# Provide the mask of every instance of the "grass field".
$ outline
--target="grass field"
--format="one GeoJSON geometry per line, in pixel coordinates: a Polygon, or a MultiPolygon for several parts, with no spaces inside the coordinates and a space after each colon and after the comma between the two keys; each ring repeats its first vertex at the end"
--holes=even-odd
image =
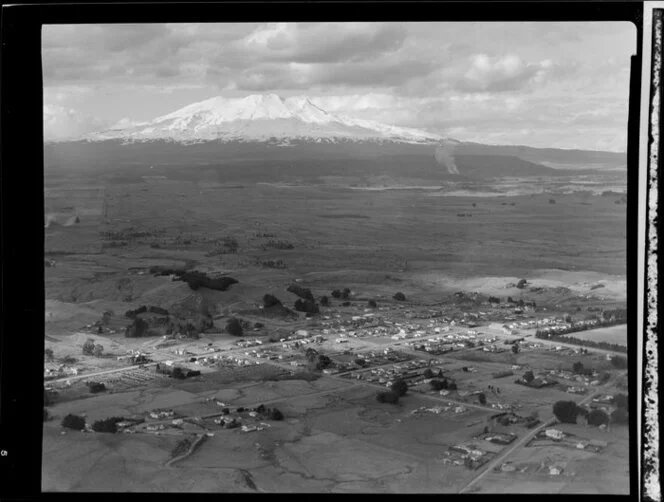
{"type": "Polygon", "coordinates": [[[627,325],[617,325],[608,327],[578,332],[570,334],[569,336],[583,340],[589,340],[597,342],[605,342],[627,346],[627,325]]]}

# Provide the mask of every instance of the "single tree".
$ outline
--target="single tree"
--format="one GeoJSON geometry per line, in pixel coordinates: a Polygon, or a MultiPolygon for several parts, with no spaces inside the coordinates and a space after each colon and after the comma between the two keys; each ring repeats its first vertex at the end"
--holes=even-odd
{"type": "Polygon", "coordinates": [[[85,342],[82,347],[82,353],[85,355],[93,355],[94,351],[95,344],[93,339],[92,338],[88,338],[85,342]]]}
{"type": "Polygon", "coordinates": [[[577,374],[583,374],[584,372],[584,366],[580,361],[579,363],[578,361],[573,364],[573,372],[577,374]]]}
{"type": "Polygon", "coordinates": [[[560,422],[567,423],[576,423],[577,416],[579,415],[580,409],[574,401],[557,401],[553,406],[553,412],[556,417],[560,422]]]}
{"type": "Polygon", "coordinates": [[[426,368],[423,373],[423,376],[426,378],[432,378],[434,375],[434,373],[432,369],[430,368],[426,368]]]}
{"type": "Polygon", "coordinates": [[[47,362],[48,361],[53,361],[54,357],[54,353],[52,349],[50,348],[46,348],[44,352],[44,356],[47,362]]]}
{"type": "Polygon", "coordinates": [[[530,371],[525,372],[523,378],[523,380],[527,383],[531,383],[534,379],[535,378],[533,373],[532,370],[528,370],[530,371]]]}
{"type": "Polygon", "coordinates": [[[284,416],[282,412],[275,408],[273,410],[272,408],[268,414],[268,419],[278,421],[283,420],[284,416]]]}
{"type": "Polygon", "coordinates": [[[275,296],[270,294],[265,294],[263,297],[263,303],[265,308],[268,308],[277,305],[281,305],[281,301],[275,296]]]}
{"type": "Polygon", "coordinates": [[[104,347],[100,344],[96,344],[94,347],[93,351],[93,355],[96,357],[102,357],[103,351],[104,351],[104,347]]]}
{"type": "Polygon", "coordinates": [[[527,283],[526,279],[520,279],[517,284],[516,287],[519,289],[523,289],[526,287],[527,283]]]}
{"type": "Polygon", "coordinates": [[[518,343],[513,343],[511,349],[514,354],[518,354],[520,351],[520,347],[518,343]]]}
{"type": "Polygon", "coordinates": [[[322,296],[320,299],[320,305],[325,307],[329,306],[329,298],[326,296],[322,296]]]}
{"type": "Polygon", "coordinates": [[[331,294],[332,297],[337,299],[341,298],[341,291],[338,289],[336,289],[332,291],[331,294]]]}
{"type": "Polygon", "coordinates": [[[392,298],[398,301],[405,301],[406,299],[405,295],[401,292],[397,292],[392,298]]]}
{"type": "Polygon", "coordinates": [[[97,393],[102,392],[106,390],[105,384],[101,382],[94,382],[90,381],[92,382],[87,382],[87,384],[88,388],[91,393],[97,393]]]}
{"type": "Polygon", "coordinates": [[[401,378],[397,378],[392,384],[390,388],[391,388],[391,390],[398,394],[400,397],[405,395],[406,394],[408,390],[408,386],[406,382],[402,379],[401,378]]]}
{"type": "Polygon", "coordinates": [[[368,302],[368,307],[371,308],[377,308],[377,303],[374,299],[370,299],[368,302]]]}
{"type": "Polygon", "coordinates": [[[327,356],[323,354],[319,354],[318,357],[318,361],[316,365],[316,369],[318,370],[322,370],[327,368],[332,364],[332,360],[327,356]]]}
{"type": "Polygon", "coordinates": [[[242,336],[243,332],[243,328],[241,323],[239,319],[232,317],[227,321],[225,329],[226,329],[226,332],[234,336],[242,336]]]}
{"type": "Polygon", "coordinates": [[[487,399],[485,393],[481,392],[478,396],[479,403],[482,405],[486,405],[487,399]]]}
{"type": "Polygon", "coordinates": [[[61,423],[62,427],[63,427],[75,430],[83,430],[85,427],[85,418],[77,415],[71,414],[67,414],[63,419],[61,423]]]}

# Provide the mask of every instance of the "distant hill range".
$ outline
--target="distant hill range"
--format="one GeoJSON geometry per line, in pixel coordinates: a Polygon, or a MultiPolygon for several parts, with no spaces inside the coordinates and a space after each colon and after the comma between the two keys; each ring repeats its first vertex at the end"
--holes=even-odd
{"type": "Polygon", "coordinates": [[[230,175],[238,169],[254,169],[257,179],[276,181],[284,174],[297,178],[347,176],[403,178],[425,180],[482,179],[511,176],[554,176],[573,173],[625,170],[626,155],[621,153],[534,148],[522,146],[500,146],[463,142],[418,129],[398,127],[327,112],[304,97],[282,98],[272,93],[237,99],[215,98],[190,105],[151,121],[94,133],[73,141],[47,142],[45,146],[45,168],[72,168],[81,167],[106,169],[124,166],[160,166],[221,168],[230,175]]]}

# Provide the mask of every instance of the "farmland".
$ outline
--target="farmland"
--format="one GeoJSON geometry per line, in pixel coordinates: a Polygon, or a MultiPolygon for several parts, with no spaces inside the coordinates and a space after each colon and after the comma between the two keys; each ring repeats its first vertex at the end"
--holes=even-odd
{"type": "MultiPolygon", "coordinates": [[[[556,205],[544,193],[482,198],[469,195],[445,197],[422,190],[361,190],[328,180],[292,185],[256,182],[231,169],[225,182],[221,170],[208,166],[193,174],[189,167],[131,165],[100,172],[68,173],[64,167],[46,173],[46,200],[54,221],[45,229],[46,249],[46,335],[45,386],[50,389],[49,420],[44,422],[43,489],[47,491],[100,491],[458,493],[470,485],[481,492],[533,491],[543,485],[548,492],[597,491],[617,494],[626,469],[626,431],[615,425],[609,432],[585,426],[577,435],[602,436],[608,453],[560,451],[566,477],[544,479],[540,473],[482,472],[463,447],[493,460],[508,451],[506,462],[541,464],[544,448],[525,446],[527,437],[555,418],[551,407],[555,401],[589,399],[596,394],[625,392],[615,385],[627,372],[612,365],[606,351],[582,350],[533,337],[537,325],[564,326],[625,306],[625,209],[611,197],[581,193],[556,194],[556,205]],[[196,273],[237,280],[224,289],[189,284],[172,271],[196,273]],[[394,404],[376,399],[401,377],[407,381],[408,391],[394,404]],[[318,313],[298,311],[293,285],[310,291],[318,313]],[[94,432],[89,426],[112,416],[128,421],[115,433],[94,432]],[[60,426],[67,414],[83,416],[89,429],[79,432],[60,426]],[[530,371],[539,379],[556,379],[556,384],[540,388],[516,383],[530,371]],[[173,450],[205,437],[191,454],[169,465],[173,450]],[[517,437],[509,446],[485,440],[488,431],[517,437]],[[615,484],[598,483],[601,470],[615,472],[615,484]],[[511,413],[515,423],[500,424],[494,416],[511,413]],[[236,337],[227,328],[236,318],[243,331],[236,337]],[[88,339],[104,350],[83,354],[88,339]],[[142,322],[149,328],[142,336],[130,336],[142,322]],[[569,394],[570,385],[584,387],[584,395],[569,394]],[[574,363],[583,364],[588,374],[573,373],[574,363]],[[267,294],[278,298],[280,306],[264,303],[267,294]],[[76,213],[80,223],[65,225],[76,213]]],[[[575,332],[574,336],[618,340],[623,327],[575,332]]]]}

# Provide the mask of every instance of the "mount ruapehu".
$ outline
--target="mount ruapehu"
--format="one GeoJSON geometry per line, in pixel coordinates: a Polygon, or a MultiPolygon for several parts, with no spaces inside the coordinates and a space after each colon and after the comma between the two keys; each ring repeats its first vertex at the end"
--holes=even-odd
{"type": "Polygon", "coordinates": [[[244,180],[313,182],[332,177],[353,178],[362,183],[378,178],[398,183],[430,183],[440,181],[459,181],[488,180],[499,177],[546,177],[625,172],[625,155],[620,153],[489,145],[462,142],[420,129],[399,127],[328,112],[304,97],[281,98],[273,93],[237,99],[218,97],[195,103],[147,122],[101,131],[68,141],[45,142],[45,169],[69,168],[106,169],[112,168],[193,167],[199,166],[217,170],[225,179],[234,180],[241,174],[244,180]]]}

